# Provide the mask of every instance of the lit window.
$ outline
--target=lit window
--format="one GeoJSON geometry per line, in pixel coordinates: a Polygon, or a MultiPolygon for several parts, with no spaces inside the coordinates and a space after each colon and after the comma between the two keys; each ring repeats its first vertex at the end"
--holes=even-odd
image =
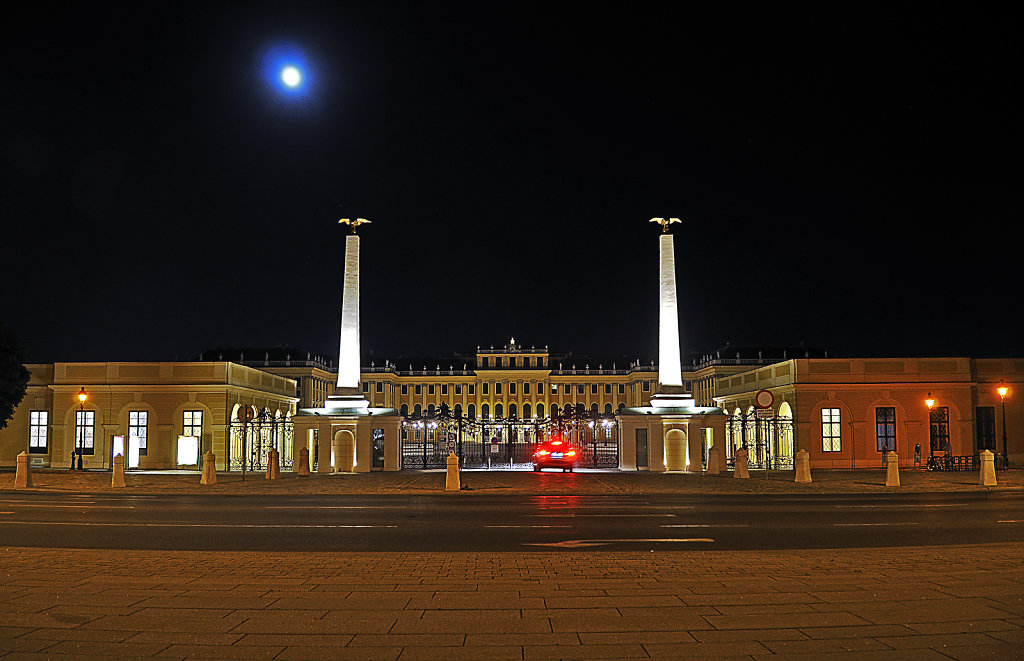
{"type": "Polygon", "coordinates": [[[75,414],[75,450],[85,455],[90,455],[94,454],[95,412],[78,410],[75,414]]]}
{"type": "Polygon", "coordinates": [[[826,452],[837,452],[841,451],[840,408],[822,408],[821,413],[822,435],[822,449],[826,452]]]}
{"type": "Polygon", "coordinates": [[[950,439],[948,407],[936,407],[929,412],[930,432],[930,448],[932,452],[951,452],[950,439]]]}
{"type": "Polygon", "coordinates": [[[202,438],[202,425],[203,411],[183,411],[183,420],[182,435],[187,436],[193,436],[198,438],[202,438]]]}
{"type": "Polygon", "coordinates": [[[36,454],[44,454],[48,452],[48,411],[30,411],[30,426],[29,453],[36,454]]]}
{"type": "Polygon", "coordinates": [[[148,412],[144,411],[129,411],[128,438],[130,439],[134,437],[138,439],[139,455],[146,455],[148,447],[148,412]]]}
{"type": "Polygon", "coordinates": [[[887,452],[896,450],[896,418],[895,407],[876,407],[876,447],[879,452],[887,452]]]}

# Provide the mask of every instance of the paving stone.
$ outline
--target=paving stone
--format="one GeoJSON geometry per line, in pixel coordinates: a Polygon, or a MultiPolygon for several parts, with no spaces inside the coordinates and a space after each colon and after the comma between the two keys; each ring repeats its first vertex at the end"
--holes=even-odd
{"type": "Polygon", "coordinates": [[[171,645],[160,652],[157,657],[180,658],[233,659],[272,659],[276,657],[284,650],[284,646],[257,646],[233,645],[183,645],[171,645]]]}
{"type": "Polygon", "coordinates": [[[623,659],[640,658],[649,658],[648,653],[641,644],[593,644],[576,647],[534,646],[523,646],[521,659],[623,659]]]}
{"type": "Polygon", "coordinates": [[[275,658],[289,660],[332,661],[395,661],[404,650],[400,647],[359,647],[355,648],[326,646],[288,646],[275,658]]]}
{"type": "Polygon", "coordinates": [[[751,655],[768,652],[767,648],[761,643],[753,641],[735,641],[731,642],[708,642],[644,645],[645,650],[652,658],[672,658],[681,659],[699,657],[714,657],[751,655]]]}
{"type": "MultiPolygon", "coordinates": [[[[391,633],[389,634],[355,634],[348,646],[353,647],[364,646],[375,647],[401,645],[406,646],[423,647],[427,646],[446,647],[464,646],[466,638],[466,634],[403,634],[391,633]]],[[[513,644],[510,640],[505,640],[505,644],[513,644]]]]}
{"type": "Polygon", "coordinates": [[[812,653],[829,654],[838,652],[876,650],[885,650],[890,648],[876,640],[869,638],[829,638],[823,639],[776,641],[761,641],[764,645],[776,654],[795,653],[812,653]]]}
{"type": "Polygon", "coordinates": [[[404,647],[400,656],[401,661],[412,660],[434,661],[440,658],[447,660],[465,661],[520,660],[524,658],[521,646],[506,645],[504,646],[470,647],[454,647],[436,648],[432,646],[420,646],[404,647]]]}

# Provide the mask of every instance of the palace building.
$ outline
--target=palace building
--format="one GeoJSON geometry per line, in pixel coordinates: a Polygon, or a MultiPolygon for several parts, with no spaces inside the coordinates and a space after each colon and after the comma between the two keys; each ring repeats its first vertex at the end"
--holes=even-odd
{"type": "Polygon", "coordinates": [[[581,358],[514,341],[447,360],[369,362],[361,356],[359,309],[359,227],[369,221],[342,219],[352,230],[345,241],[338,361],[295,357],[289,349],[218,352],[217,359],[188,362],[33,364],[28,392],[6,429],[0,430],[0,465],[13,466],[19,453],[26,452],[34,466],[68,466],[75,451],[84,468],[109,469],[116,454],[124,455],[129,469],[199,468],[201,453],[214,452],[218,470],[263,470],[275,449],[285,471],[307,450],[312,470],[320,473],[442,467],[451,453],[467,468],[513,469],[528,466],[533,448],[553,434],[565,435],[582,450],[582,467],[695,472],[728,469],[742,447],[752,468],[791,469],[798,451],[806,451],[812,468],[880,467],[885,452],[896,451],[901,465],[925,464],[938,454],[949,467],[987,450],[1018,463],[1024,450],[1024,411],[1019,394],[1024,368],[1022,359],[922,358],[837,358],[801,347],[771,350],[728,347],[684,362],[680,345],[673,237],[668,228],[679,219],[654,218],[659,225],[659,360],[581,358]]]}

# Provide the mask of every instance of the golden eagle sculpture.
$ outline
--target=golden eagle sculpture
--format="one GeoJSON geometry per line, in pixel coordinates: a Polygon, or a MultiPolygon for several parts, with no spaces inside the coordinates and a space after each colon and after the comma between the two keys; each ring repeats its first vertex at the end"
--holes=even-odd
{"type": "Polygon", "coordinates": [[[371,221],[363,218],[350,219],[346,218],[339,219],[339,224],[346,224],[350,226],[352,235],[356,233],[358,226],[365,224],[371,223],[371,221]]]}
{"type": "Polygon", "coordinates": [[[668,232],[669,226],[674,223],[681,223],[681,220],[678,218],[665,218],[658,217],[650,219],[650,223],[651,222],[659,223],[663,227],[663,232],[668,232]]]}

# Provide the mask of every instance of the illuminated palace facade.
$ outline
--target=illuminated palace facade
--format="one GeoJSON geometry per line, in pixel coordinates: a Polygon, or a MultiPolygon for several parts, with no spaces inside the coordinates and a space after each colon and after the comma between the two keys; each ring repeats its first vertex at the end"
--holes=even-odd
{"type": "MultiPolygon", "coordinates": [[[[1024,360],[955,358],[837,358],[799,348],[784,349],[726,348],[683,364],[684,385],[700,407],[720,407],[728,417],[722,435],[701,439],[704,456],[712,443],[723,445],[728,465],[739,447],[746,447],[753,467],[789,468],[796,449],[807,449],[813,468],[881,467],[882,451],[896,450],[903,466],[913,466],[916,446],[920,445],[923,465],[931,454],[973,455],[986,448],[1018,465],[1024,457],[1024,360]],[[758,421],[755,414],[757,392],[771,392],[771,418],[758,421]]],[[[291,437],[291,417],[301,409],[317,409],[334,392],[337,373],[331,362],[308,356],[293,360],[287,349],[214,355],[192,362],[32,364],[28,392],[6,428],[0,431],[0,466],[14,466],[18,452],[28,451],[33,466],[66,468],[76,445],[84,451],[85,468],[109,468],[115,448],[137,447],[128,464],[141,469],[198,468],[195,452],[183,451],[182,438],[195,438],[199,448],[216,452],[218,470],[239,470],[248,452],[250,469],[261,469],[265,456],[252,457],[253,448],[279,447],[286,471],[291,464],[295,447],[314,449],[309,439],[291,437]],[[255,417],[250,423],[241,420],[246,409],[255,417]],[[83,389],[89,396],[83,404],[76,397],[83,389]]],[[[591,361],[512,343],[479,349],[474,354],[426,364],[363,363],[360,387],[376,416],[403,420],[428,419],[445,405],[455,414],[496,427],[486,430],[485,440],[502,433],[498,421],[515,421],[524,427],[581,407],[587,416],[611,421],[619,468],[664,470],[653,449],[663,430],[653,424],[642,427],[658,377],[657,366],[648,361],[591,361]],[[637,459],[640,434],[651,441],[652,455],[642,463],[637,459]]],[[[401,461],[388,467],[366,460],[356,470],[403,468],[401,461]]]]}

